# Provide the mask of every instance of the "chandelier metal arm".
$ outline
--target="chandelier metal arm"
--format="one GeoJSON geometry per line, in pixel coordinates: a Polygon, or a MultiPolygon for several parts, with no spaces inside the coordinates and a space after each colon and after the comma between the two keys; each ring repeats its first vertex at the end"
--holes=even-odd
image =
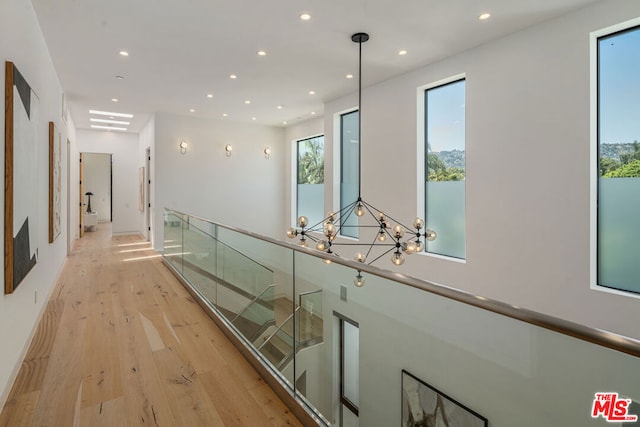
{"type": "Polygon", "coordinates": [[[395,245],[393,245],[393,247],[387,250],[383,253],[377,257],[373,260],[367,263],[369,265],[370,265],[379,259],[391,252],[395,249],[395,245]]]}
{"type": "MultiPolygon", "coordinates": [[[[360,243],[334,243],[334,245],[341,246],[363,246],[366,244],[360,243]]],[[[395,248],[397,244],[393,243],[376,243],[375,246],[386,247],[391,247],[395,248]]]]}
{"type": "MultiPolygon", "coordinates": [[[[349,205],[349,209],[347,213],[344,217],[345,219],[348,218],[352,214],[356,207],[357,203],[360,203],[357,201],[349,205]]],[[[342,215],[337,218],[338,219],[340,224],[338,228],[337,235],[340,235],[343,227],[342,215]]]]}
{"type": "MultiPolygon", "coordinates": [[[[378,237],[376,234],[373,239],[373,241],[369,247],[367,252],[365,256],[365,260],[368,259],[371,252],[376,244],[376,241],[378,237]]],[[[379,246],[384,246],[389,245],[391,244],[379,244],[379,246]]]]}
{"type": "MultiPolygon", "coordinates": [[[[316,227],[321,227],[320,229],[321,231],[324,224],[329,218],[330,217],[325,217],[320,221],[311,226],[308,227],[308,229],[315,231],[319,229],[316,227]]],[[[334,217],[339,218],[342,214],[342,213],[348,209],[353,207],[356,205],[357,201],[349,204],[341,208],[338,212],[334,213],[334,217]]]]}
{"type": "MultiPolygon", "coordinates": [[[[385,213],[385,217],[408,230],[413,230],[413,227],[410,227],[390,216],[385,213]]],[[[366,207],[378,212],[383,212],[374,206],[370,204],[363,200],[362,199],[362,204],[366,207]]],[[[377,219],[375,215],[369,210],[373,217],[377,219]]]]}

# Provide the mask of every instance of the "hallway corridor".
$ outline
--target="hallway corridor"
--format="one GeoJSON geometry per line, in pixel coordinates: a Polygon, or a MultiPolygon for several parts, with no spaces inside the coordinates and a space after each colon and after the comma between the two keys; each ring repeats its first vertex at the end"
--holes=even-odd
{"type": "Polygon", "coordinates": [[[137,236],[111,236],[111,224],[100,224],[95,232],[89,232],[77,242],[51,295],[0,418],[0,426],[279,426],[301,425],[162,263],[161,256],[137,236]]]}

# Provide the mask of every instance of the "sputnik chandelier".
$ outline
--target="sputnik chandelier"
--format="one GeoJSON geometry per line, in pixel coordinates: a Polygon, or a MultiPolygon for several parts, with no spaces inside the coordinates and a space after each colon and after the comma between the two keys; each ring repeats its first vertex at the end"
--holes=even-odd
{"type": "MultiPolygon", "coordinates": [[[[373,241],[369,245],[365,252],[356,252],[354,259],[359,262],[371,264],[389,253],[393,264],[398,266],[405,263],[405,255],[410,255],[424,250],[423,238],[427,241],[433,241],[436,237],[436,232],[425,228],[425,221],[420,218],[415,218],[411,227],[404,224],[387,215],[364,200],[361,195],[361,179],[359,179],[358,198],[353,202],[345,206],[339,212],[329,212],[325,218],[316,224],[310,224],[307,216],[300,216],[297,220],[297,227],[290,227],[286,233],[289,238],[300,237],[299,244],[306,247],[309,241],[314,243],[316,249],[326,253],[338,255],[333,249],[342,246],[367,246],[367,244],[336,240],[343,228],[376,229],[376,233],[370,233],[373,241]],[[350,216],[362,217],[367,214],[374,219],[366,224],[358,219],[349,220],[350,216]],[[373,247],[382,247],[381,255],[378,250],[372,255],[373,247]]],[[[356,33],[351,38],[354,43],[358,43],[359,47],[358,126],[360,140],[358,146],[359,172],[361,176],[361,121],[362,111],[361,107],[362,95],[362,44],[370,39],[367,33],[356,33]]],[[[356,286],[364,286],[364,280],[359,270],[354,282],[356,286]]],[[[365,233],[358,233],[359,238],[365,233]]]]}

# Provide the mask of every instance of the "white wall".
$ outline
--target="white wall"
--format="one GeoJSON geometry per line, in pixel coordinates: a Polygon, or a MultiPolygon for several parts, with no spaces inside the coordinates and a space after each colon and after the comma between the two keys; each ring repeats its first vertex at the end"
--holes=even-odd
{"type": "MultiPolygon", "coordinates": [[[[417,87],[466,72],[467,178],[466,182],[467,260],[463,263],[423,255],[410,258],[401,270],[411,275],[588,325],[640,339],[640,299],[590,290],[590,232],[590,101],[589,32],[640,16],[640,3],[634,0],[602,2],[377,85],[364,89],[362,107],[362,162],[363,198],[401,221],[409,222],[422,210],[416,201],[418,192],[416,163],[409,160],[418,156],[417,133],[423,130],[416,113],[417,87]]],[[[334,114],[356,105],[355,96],[350,96],[325,105],[326,177],[333,174],[332,126],[334,114]]],[[[335,199],[330,186],[326,185],[325,205],[335,199]]],[[[381,260],[383,268],[391,268],[391,263],[381,260]]],[[[374,34],[370,43],[376,43],[374,34]]]]}
{"type": "Polygon", "coordinates": [[[138,134],[86,130],[80,129],[77,132],[77,142],[78,150],[83,153],[108,153],[113,155],[113,182],[112,186],[113,200],[112,230],[114,234],[124,234],[133,233],[137,234],[142,227],[141,223],[143,219],[138,208],[138,195],[139,141],[138,134]]]}
{"type": "Polygon", "coordinates": [[[206,120],[201,118],[161,114],[155,116],[155,151],[152,157],[156,185],[152,189],[155,202],[153,221],[156,225],[154,232],[154,248],[162,250],[163,209],[167,207],[245,229],[252,230],[268,236],[279,236],[282,232],[285,198],[283,186],[285,170],[284,133],[283,128],[243,124],[220,120],[206,120]],[[182,139],[188,142],[187,154],[182,155],[178,145],[182,139]],[[226,157],[224,148],[227,143],[233,146],[232,156],[226,157]],[[263,151],[266,146],[271,146],[271,156],[266,160],[263,151]]]}
{"type": "MultiPolygon", "coordinates": [[[[91,203],[91,209],[98,214],[98,221],[103,222],[111,222],[111,155],[103,153],[85,153],[83,156],[83,193],[92,192],[91,203]]],[[[88,196],[83,196],[84,203],[88,203],[88,196]]],[[[87,205],[84,210],[86,213],[87,205]]]]}
{"type": "MultiPolygon", "coordinates": [[[[0,404],[3,405],[49,295],[65,260],[67,247],[67,219],[66,215],[67,197],[67,170],[66,139],[73,139],[61,115],[62,90],[31,4],[28,0],[3,0],[0,15],[0,61],[4,70],[5,61],[12,61],[38,96],[40,101],[38,137],[38,162],[33,169],[37,170],[38,193],[27,197],[38,197],[38,213],[37,234],[39,255],[37,264],[11,296],[0,294],[0,387],[0,404]],[[58,131],[62,133],[63,148],[62,175],[62,200],[63,212],[61,233],[52,245],[48,243],[48,121],[54,121],[58,131]]],[[[0,87],[4,88],[5,74],[3,70],[0,74],[0,87]]],[[[4,204],[0,211],[0,223],[4,224],[4,204]]],[[[4,166],[4,149],[0,149],[0,163],[4,166]]],[[[4,129],[4,114],[0,114],[0,128],[4,129]]],[[[4,275],[2,275],[2,289],[4,289],[4,275]]],[[[2,144],[4,148],[4,133],[2,133],[2,144]]],[[[0,233],[4,234],[4,227],[0,227],[0,233]]]]}

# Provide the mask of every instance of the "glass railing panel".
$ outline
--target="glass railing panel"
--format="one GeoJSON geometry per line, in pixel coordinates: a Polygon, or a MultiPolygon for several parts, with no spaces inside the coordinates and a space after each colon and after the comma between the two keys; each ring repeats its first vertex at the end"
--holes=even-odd
{"type": "Polygon", "coordinates": [[[256,296],[268,286],[273,284],[273,272],[266,267],[260,264],[254,259],[249,257],[242,252],[224,243],[222,253],[222,264],[218,267],[219,278],[232,285],[251,295],[256,296]]]}
{"type": "Polygon", "coordinates": [[[163,223],[164,236],[163,245],[163,253],[166,260],[171,263],[174,268],[182,273],[183,234],[183,215],[165,209],[163,223]]]}
{"type": "MultiPolygon", "coordinates": [[[[273,272],[255,260],[250,258],[224,242],[218,241],[217,271],[218,285],[218,296],[217,305],[220,310],[231,322],[257,298],[261,297],[263,292],[273,284],[273,272]]],[[[266,296],[270,297],[268,309],[270,313],[269,317],[273,319],[273,290],[268,292],[266,296]]],[[[263,310],[259,307],[254,310],[263,310]]],[[[251,335],[246,337],[251,340],[251,335]]]]}
{"type": "Polygon", "coordinates": [[[299,309],[296,314],[296,318],[297,326],[296,331],[297,343],[301,346],[313,345],[322,341],[323,337],[323,327],[324,329],[322,304],[323,298],[322,290],[318,289],[298,293],[299,309]]]}
{"type": "MultiPolygon", "coordinates": [[[[224,246],[224,251],[218,250],[218,274],[233,284],[236,289],[235,294],[230,294],[229,288],[224,290],[219,285],[218,302],[223,311],[235,311],[229,308],[231,304],[235,304],[234,309],[239,306],[239,294],[247,296],[243,303],[250,303],[249,295],[259,295],[268,285],[273,287],[268,292],[270,305],[265,301],[260,305],[252,304],[248,315],[258,322],[267,319],[273,319],[273,324],[257,337],[253,336],[244,336],[257,348],[287,322],[287,319],[292,318],[293,308],[293,250],[240,233],[220,226],[217,235],[219,244],[224,246]],[[251,258],[259,267],[245,265],[241,257],[251,258]]],[[[293,387],[293,370],[291,362],[280,371],[280,375],[293,387]]],[[[259,352],[266,351],[263,346],[259,352]]],[[[268,356],[264,359],[271,362],[268,356]]],[[[293,330],[289,333],[293,336],[293,330]]]]}
{"type": "Polygon", "coordinates": [[[279,371],[283,375],[288,377],[292,375],[293,370],[292,363],[293,359],[294,343],[292,333],[293,323],[291,319],[270,335],[264,343],[260,345],[259,351],[268,362],[272,365],[275,370],[279,371]],[[290,330],[287,330],[288,326],[290,330]]]}
{"type": "Polygon", "coordinates": [[[262,291],[259,295],[247,303],[231,320],[234,325],[250,342],[256,345],[258,339],[264,335],[269,328],[275,326],[275,313],[274,308],[275,286],[270,284],[266,289],[262,291]]]}
{"type": "Polygon", "coordinates": [[[216,256],[217,247],[215,239],[215,226],[205,221],[192,217],[188,217],[185,221],[183,229],[183,274],[191,283],[207,300],[213,304],[217,304],[217,282],[215,274],[217,257],[216,256]]]}
{"type": "Polygon", "coordinates": [[[335,302],[340,300],[340,284],[344,279],[338,274],[342,270],[342,276],[346,277],[350,269],[332,264],[327,265],[321,259],[298,252],[294,254],[295,276],[295,286],[300,307],[296,315],[296,326],[295,377],[296,392],[321,414],[334,425],[340,426],[340,417],[333,418],[334,409],[339,406],[338,394],[339,390],[338,371],[339,365],[334,363],[334,358],[339,357],[339,348],[334,342],[337,325],[333,313],[335,302]],[[315,335],[322,330],[316,344],[305,347],[305,338],[315,335]],[[323,326],[317,326],[318,319],[323,326]],[[327,300],[333,302],[328,305],[327,300]]]}
{"type": "MultiPolygon", "coordinates": [[[[484,425],[482,419],[486,418],[491,426],[577,426],[608,425],[602,417],[595,419],[591,417],[595,393],[612,391],[640,403],[640,363],[637,357],[629,355],[373,275],[364,272],[365,285],[359,288],[352,283],[358,271],[334,263],[327,265],[313,256],[295,253],[296,287],[316,287],[323,290],[323,313],[325,321],[331,318],[333,327],[324,327],[324,343],[296,352],[296,380],[305,374],[307,391],[301,394],[333,424],[340,421],[339,407],[340,378],[331,374],[341,372],[337,316],[357,324],[359,331],[358,398],[359,426],[398,426],[398,420],[403,419],[402,425],[428,425],[428,418],[439,419],[435,403],[438,398],[429,385],[462,405],[447,404],[455,416],[468,421],[465,425],[484,425]],[[419,381],[410,381],[411,375],[419,381]]],[[[640,408],[635,403],[631,409],[637,412],[640,408]]]]}

